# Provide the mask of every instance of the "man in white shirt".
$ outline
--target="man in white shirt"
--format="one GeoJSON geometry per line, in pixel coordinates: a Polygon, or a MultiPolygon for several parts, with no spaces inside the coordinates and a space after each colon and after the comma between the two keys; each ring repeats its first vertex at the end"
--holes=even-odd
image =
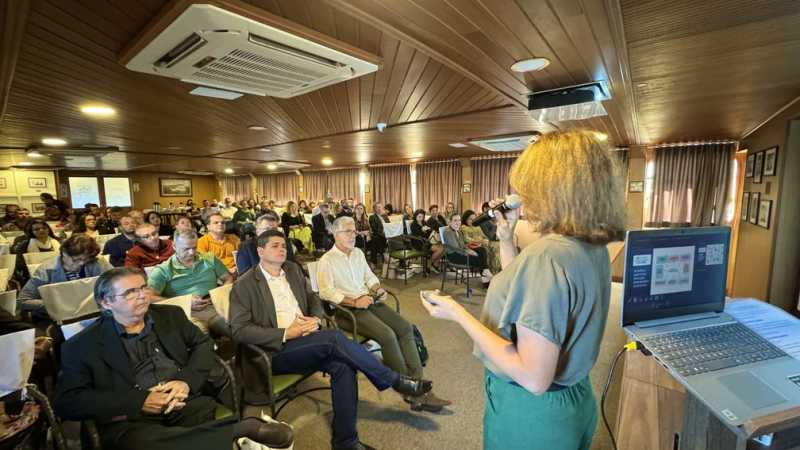
{"type": "MultiPolygon", "coordinates": [[[[430,383],[404,376],[383,365],[363,347],[335,329],[321,330],[320,325],[323,314],[320,300],[311,289],[297,264],[286,264],[286,237],[278,230],[267,230],[257,237],[258,265],[241,276],[234,285],[230,297],[230,325],[236,342],[258,346],[270,354],[272,374],[307,373],[321,370],[331,375],[333,414],[333,430],[332,445],[335,450],[368,450],[373,448],[360,442],[356,429],[358,394],[356,373],[361,371],[379,391],[391,388],[404,395],[419,396],[430,390],[430,383]]],[[[264,375],[247,346],[243,347],[242,369],[245,389],[245,400],[249,403],[262,403],[268,398],[264,390],[264,375]]]]}
{"type": "Polygon", "coordinates": [[[238,208],[234,205],[229,197],[224,197],[224,206],[218,212],[227,220],[231,220],[236,212],[238,211],[238,208]]]}
{"type": "MultiPolygon", "coordinates": [[[[387,293],[380,285],[380,281],[371,270],[362,251],[355,247],[356,235],[355,223],[352,217],[343,216],[336,219],[332,225],[335,244],[319,261],[317,275],[321,299],[349,308],[356,318],[359,334],[374,340],[380,344],[384,363],[399,373],[415,378],[423,379],[423,370],[413,331],[413,326],[398,313],[384,303],[387,293]]],[[[417,397],[404,397],[414,410],[437,412],[452,402],[438,398],[430,393],[417,397]]],[[[337,312],[337,318],[343,326],[352,328],[348,315],[337,312]]]]}

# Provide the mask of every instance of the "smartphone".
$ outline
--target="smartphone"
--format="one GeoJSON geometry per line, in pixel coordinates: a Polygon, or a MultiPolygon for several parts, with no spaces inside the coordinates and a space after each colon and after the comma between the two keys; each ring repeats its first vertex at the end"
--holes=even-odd
{"type": "Polygon", "coordinates": [[[420,293],[423,300],[432,305],[437,305],[437,303],[433,300],[428,297],[428,294],[433,294],[433,291],[425,290],[427,291],[421,291],[420,293]]]}

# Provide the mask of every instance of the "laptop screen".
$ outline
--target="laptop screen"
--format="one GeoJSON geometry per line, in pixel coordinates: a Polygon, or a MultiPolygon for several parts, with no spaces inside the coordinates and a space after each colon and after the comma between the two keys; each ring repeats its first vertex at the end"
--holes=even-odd
{"type": "Polygon", "coordinates": [[[622,316],[622,326],[636,322],[704,312],[722,312],[724,307],[730,232],[729,227],[704,227],[658,230],[628,231],[626,244],[622,316]]]}

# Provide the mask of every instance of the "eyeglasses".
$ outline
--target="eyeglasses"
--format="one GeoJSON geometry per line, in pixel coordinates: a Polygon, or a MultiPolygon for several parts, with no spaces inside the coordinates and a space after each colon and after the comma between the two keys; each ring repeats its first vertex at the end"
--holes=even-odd
{"type": "Polygon", "coordinates": [[[127,289],[120,294],[111,295],[115,298],[120,297],[128,301],[132,301],[144,295],[145,290],[149,287],[145,285],[140,287],[127,289]]]}
{"type": "Polygon", "coordinates": [[[354,230],[339,230],[335,232],[340,233],[341,233],[349,235],[353,235],[357,234],[357,231],[353,229],[354,230]]]}
{"type": "Polygon", "coordinates": [[[136,237],[140,239],[154,238],[159,237],[159,233],[157,230],[153,232],[145,235],[141,235],[137,234],[136,237]]]}

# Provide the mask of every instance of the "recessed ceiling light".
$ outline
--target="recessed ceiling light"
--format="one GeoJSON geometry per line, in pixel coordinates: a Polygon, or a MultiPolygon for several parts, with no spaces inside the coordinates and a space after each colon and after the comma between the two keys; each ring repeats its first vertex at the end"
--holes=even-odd
{"type": "Polygon", "coordinates": [[[515,62],[510,68],[513,71],[521,73],[541,70],[547,67],[551,62],[546,58],[530,58],[515,62]]]}
{"type": "Polygon", "coordinates": [[[198,87],[191,91],[190,92],[191,95],[195,95],[229,100],[234,100],[239,98],[243,96],[244,94],[236,92],[213,88],[203,87],[198,87]]]}
{"type": "Polygon", "coordinates": [[[462,143],[452,143],[448,144],[450,147],[459,148],[463,148],[467,147],[467,145],[462,143]]]}
{"type": "Polygon", "coordinates": [[[115,115],[116,113],[115,109],[109,106],[100,104],[88,104],[80,107],[81,112],[88,115],[96,117],[110,117],[115,115]]]}
{"type": "Polygon", "coordinates": [[[411,155],[412,158],[419,158],[423,157],[423,153],[421,152],[416,152],[411,155]]]}
{"type": "Polygon", "coordinates": [[[604,142],[608,140],[608,135],[604,133],[600,132],[595,132],[595,137],[600,141],[604,142]]]}
{"type": "Polygon", "coordinates": [[[67,144],[67,141],[63,139],[59,138],[44,138],[41,140],[42,144],[50,146],[63,146],[67,144]]]}
{"type": "Polygon", "coordinates": [[[34,158],[39,158],[45,156],[40,153],[41,152],[35,151],[29,151],[28,153],[27,151],[27,156],[34,158]]]}
{"type": "Polygon", "coordinates": [[[257,150],[259,150],[259,151],[268,153],[272,151],[270,148],[262,148],[257,150]]]}
{"type": "Polygon", "coordinates": [[[34,163],[29,161],[24,161],[17,163],[17,165],[22,166],[30,166],[34,165],[34,163]]]}
{"type": "Polygon", "coordinates": [[[333,163],[332,159],[326,157],[321,160],[321,163],[326,166],[331,166],[333,163]]]}
{"type": "Polygon", "coordinates": [[[273,170],[277,169],[277,165],[273,163],[269,163],[268,165],[267,163],[267,169],[272,170],[273,170]]]}
{"type": "Polygon", "coordinates": [[[229,174],[233,174],[234,172],[235,171],[231,168],[229,167],[224,169],[224,173],[229,174]]]}
{"type": "Polygon", "coordinates": [[[249,130],[258,131],[263,131],[267,129],[266,127],[258,125],[251,125],[247,127],[249,130]]]}

